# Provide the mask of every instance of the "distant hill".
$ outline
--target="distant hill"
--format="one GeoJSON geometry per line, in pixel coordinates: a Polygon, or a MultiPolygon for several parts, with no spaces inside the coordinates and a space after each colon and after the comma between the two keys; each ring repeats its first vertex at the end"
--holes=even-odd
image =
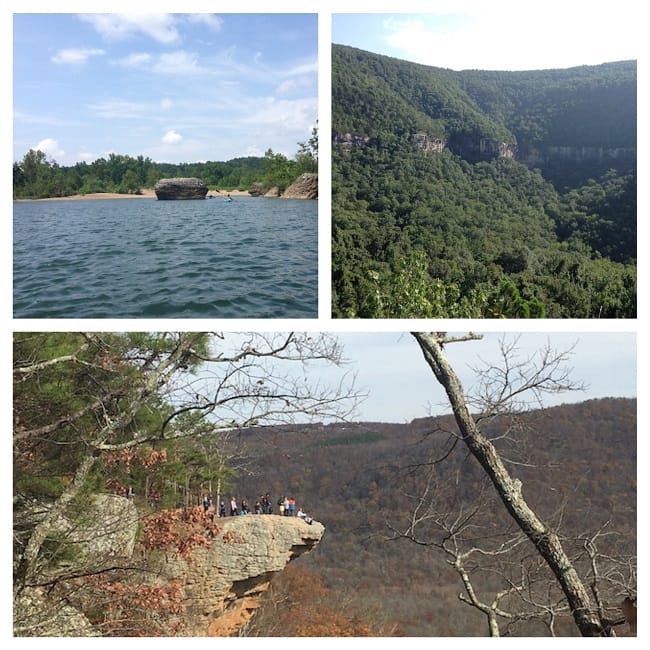
{"type": "MultiPolygon", "coordinates": [[[[444,139],[451,150],[471,156],[471,142],[482,140],[517,145],[517,158],[531,162],[541,162],[534,156],[576,156],[570,149],[582,149],[581,158],[602,158],[604,149],[610,152],[607,162],[629,167],[636,158],[636,93],[637,68],[635,60],[565,69],[518,72],[502,72],[475,70],[457,71],[411,63],[345,46],[334,45],[332,52],[332,123],[334,131],[372,137],[383,131],[398,135],[422,131],[434,138],[444,139]]],[[[487,150],[482,158],[491,158],[487,150]]]]}
{"type": "MultiPolygon", "coordinates": [[[[483,618],[456,599],[462,585],[439,552],[402,541],[385,541],[390,535],[389,525],[401,525],[413,502],[408,493],[415,486],[415,465],[441,454],[447,436],[441,432],[454,429],[451,417],[418,419],[409,424],[363,423],[248,429],[241,434],[250,472],[237,477],[235,492],[253,503],[260,494],[270,493],[274,504],[280,495],[295,496],[298,505],[327,527],[319,549],[304,560],[305,566],[322,578],[343,600],[349,599],[392,625],[396,633],[412,636],[467,636],[487,634],[483,618]]],[[[609,521],[601,550],[605,550],[609,539],[615,551],[636,553],[636,399],[601,399],[528,413],[522,420],[518,435],[495,442],[510,462],[511,471],[522,480],[524,493],[541,516],[557,523],[566,539],[595,530],[609,521]]],[[[471,504],[483,479],[483,474],[461,445],[440,466],[441,480],[452,489],[453,501],[448,503],[457,509],[471,504]]],[[[545,634],[540,628],[521,623],[512,630],[512,634],[545,634]]],[[[502,521],[502,506],[495,506],[494,521],[502,521]]],[[[491,435],[500,436],[505,430],[496,422],[491,435]]],[[[571,625],[561,627],[563,633],[574,633],[571,625]]],[[[440,493],[441,504],[451,496],[440,493]]]]}
{"type": "Polygon", "coordinates": [[[628,61],[567,69],[524,72],[456,71],[411,63],[336,44],[332,50],[332,314],[336,318],[539,317],[603,318],[636,317],[636,62],[628,61]]]}

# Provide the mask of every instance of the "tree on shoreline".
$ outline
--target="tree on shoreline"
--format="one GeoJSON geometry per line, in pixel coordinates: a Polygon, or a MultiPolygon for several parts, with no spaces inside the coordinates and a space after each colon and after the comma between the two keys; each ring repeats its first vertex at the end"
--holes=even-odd
{"type": "Polygon", "coordinates": [[[133,194],[144,188],[153,188],[156,182],[164,177],[183,176],[199,177],[209,186],[232,189],[248,190],[256,183],[263,183],[266,189],[277,186],[283,190],[304,172],[317,172],[318,132],[314,126],[309,141],[298,143],[299,148],[293,160],[268,149],[264,157],[252,157],[236,158],[226,162],[208,161],[204,162],[175,164],[154,162],[148,157],[111,154],[106,158],[100,157],[91,163],[81,162],[66,168],[47,157],[43,151],[30,149],[20,162],[13,163],[13,199],[59,197],[100,192],[133,194]]]}

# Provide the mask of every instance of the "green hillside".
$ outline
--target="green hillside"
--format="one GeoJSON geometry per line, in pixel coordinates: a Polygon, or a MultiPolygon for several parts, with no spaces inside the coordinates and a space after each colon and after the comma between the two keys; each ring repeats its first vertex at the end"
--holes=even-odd
{"type": "Polygon", "coordinates": [[[471,71],[459,72],[418,65],[335,44],[332,54],[332,116],[333,316],[338,317],[536,317],[611,318],[636,316],[636,63],[628,62],[570,69],[520,73],[471,71]]]}

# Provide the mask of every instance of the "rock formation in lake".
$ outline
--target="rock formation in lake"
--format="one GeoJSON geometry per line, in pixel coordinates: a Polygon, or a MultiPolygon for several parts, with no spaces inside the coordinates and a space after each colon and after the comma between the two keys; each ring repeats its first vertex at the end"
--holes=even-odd
{"type": "MultiPolygon", "coordinates": [[[[144,555],[145,571],[134,573],[134,581],[151,586],[178,585],[182,594],[182,613],[170,617],[168,623],[185,636],[235,636],[255,612],[274,575],[283,570],[287,563],[316,546],[324,533],[324,526],[316,521],[309,525],[302,518],[273,515],[248,515],[218,519],[220,531],[209,547],[196,546],[187,560],[171,552],[157,552],[144,555]]],[[[63,519],[57,528],[76,548],[74,566],[67,564],[60,571],[82,575],[95,561],[95,567],[127,565],[137,557],[143,560],[142,551],[135,549],[135,540],[138,533],[138,514],[131,500],[118,496],[104,495],[93,499],[87,510],[83,525],[72,526],[63,519]]],[[[66,598],[53,598],[46,587],[25,588],[20,594],[14,594],[14,636],[74,637],[102,636],[85,615],[83,607],[72,607],[66,598]]]]}
{"type": "Polygon", "coordinates": [[[186,177],[172,178],[162,179],[156,183],[154,190],[159,200],[180,200],[205,199],[209,188],[198,178],[186,177]]]}
{"type": "Polygon", "coordinates": [[[282,195],[281,198],[302,199],[318,199],[318,174],[314,173],[303,173],[288,187],[282,195]]]}

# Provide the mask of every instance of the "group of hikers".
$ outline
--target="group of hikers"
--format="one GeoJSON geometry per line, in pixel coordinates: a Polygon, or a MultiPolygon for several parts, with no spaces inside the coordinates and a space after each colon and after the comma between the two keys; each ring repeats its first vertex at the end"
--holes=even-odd
{"type": "MultiPolygon", "coordinates": [[[[227,506],[225,501],[221,499],[218,509],[214,505],[212,494],[204,493],[202,497],[204,512],[209,514],[213,519],[217,516],[221,517],[254,514],[273,514],[273,507],[269,494],[260,495],[251,508],[245,498],[238,499],[233,496],[227,506]]],[[[311,524],[313,520],[310,516],[303,512],[302,508],[296,508],[296,500],[292,497],[282,496],[277,502],[279,514],[283,516],[296,516],[311,524]]],[[[151,508],[157,508],[160,500],[160,494],[156,488],[149,491],[147,500],[151,508]]],[[[131,500],[136,496],[132,487],[116,490],[131,500]]]]}
{"type": "MultiPolygon", "coordinates": [[[[218,512],[218,517],[234,516],[252,514],[273,514],[273,507],[268,493],[259,497],[251,508],[245,498],[239,500],[234,496],[230,498],[229,508],[224,501],[220,501],[218,512]]],[[[288,497],[282,496],[277,503],[280,515],[285,516],[297,516],[311,524],[312,518],[305,514],[301,508],[296,508],[296,500],[292,497],[288,497]]],[[[207,512],[213,509],[212,495],[206,494],[203,497],[203,503],[204,511],[207,512]]]]}

